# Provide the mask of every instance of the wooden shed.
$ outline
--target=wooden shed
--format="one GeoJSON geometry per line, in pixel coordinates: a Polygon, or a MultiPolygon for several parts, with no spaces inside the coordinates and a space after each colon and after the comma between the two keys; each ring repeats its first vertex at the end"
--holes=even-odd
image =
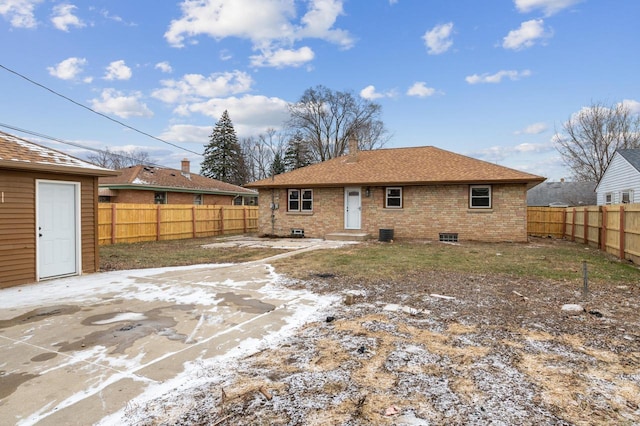
{"type": "Polygon", "coordinates": [[[98,176],[113,176],[116,172],[96,166],[63,153],[0,131],[0,288],[48,279],[94,272],[99,269],[99,252],[97,228],[98,176]]]}

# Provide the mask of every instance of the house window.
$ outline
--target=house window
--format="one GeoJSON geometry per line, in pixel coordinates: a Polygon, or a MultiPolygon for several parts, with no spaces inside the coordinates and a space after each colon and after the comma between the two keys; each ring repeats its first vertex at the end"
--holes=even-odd
{"type": "Polygon", "coordinates": [[[632,197],[632,192],[631,190],[621,191],[621,202],[624,203],[631,203],[632,197]]]}
{"type": "Polygon", "coordinates": [[[203,203],[203,198],[202,194],[197,194],[195,195],[194,196],[194,205],[202,205],[203,203]]]}
{"type": "Polygon", "coordinates": [[[98,202],[101,203],[110,203],[111,201],[111,196],[99,196],[98,198],[98,202]]]}
{"type": "Polygon", "coordinates": [[[612,193],[606,193],[605,196],[605,204],[607,205],[611,205],[612,203],[612,193]]]}
{"type": "Polygon", "coordinates": [[[288,211],[313,212],[313,191],[310,189],[289,189],[288,192],[288,211]]]}
{"type": "Polygon", "coordinates": [[[385,208],[389,208],[402,209],[402,187],[388,187],[385,192],[386,196],[385,197],[385,208]]]}
{"type": "Polygon", "coordinates": [[[488,209],[492,208],[491,197],[491,185],[474,185],[470,186],[469,201],[469,207],[472,208],[484,209],[488,209]]]}
{"type": "Polygon", "coordinates": [[[154,197],[154,204],[167,204],[167,193],[165,192],[155,192],[154,197]]]}

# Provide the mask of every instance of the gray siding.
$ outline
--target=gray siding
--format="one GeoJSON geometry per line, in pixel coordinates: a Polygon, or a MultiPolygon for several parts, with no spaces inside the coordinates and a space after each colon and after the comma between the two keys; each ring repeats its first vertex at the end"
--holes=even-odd
{"type": "Polygon", "coordinates": [[[621,192],[629,190],[633,191],[631,202],[636,203],[640,202],[640,172],[616,151],[612,160],[604,174],[596,189],[597,195],[597,201],[598,205],[605,205],[605,194],[612,193],[612,204],[616,204],[621,203],[621,192]]]}

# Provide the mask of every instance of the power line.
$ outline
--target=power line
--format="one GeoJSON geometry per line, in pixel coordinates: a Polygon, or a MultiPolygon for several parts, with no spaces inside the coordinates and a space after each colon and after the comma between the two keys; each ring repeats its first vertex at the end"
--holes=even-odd
{"type": "Polygon", "coordinates": [[[124,127],[146,136],[158,141],[190,153],[202,156],[203,154],[196,152],[164,140],[126,124],[107,115],[99,112],[64,95],[27,77],[24,75],[5,66],[0,63],[0,68],[1,68],[15,75],[60,97],[70,102],[91,112],[118,124],[124,127]]]}

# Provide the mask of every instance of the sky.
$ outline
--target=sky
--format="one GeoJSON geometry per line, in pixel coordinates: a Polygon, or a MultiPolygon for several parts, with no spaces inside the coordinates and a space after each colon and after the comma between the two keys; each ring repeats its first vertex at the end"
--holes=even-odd
{"type": "Polygon", "coordinates": [[[198,171],[210,133],[226,109],[240,138],[264,134],[267,129],[282,129],[287,116],[287,105],[298,101],[306,89],[320,85],[336,91],[347,91],[382,105],[382,118],[390,137],[384,148],[429,145],[556,180],[572,177],[554,146],[555,134],[570,117],[596,101],[611,105],[621,102],[640,114],[639,57],[636,44],[640,36],[640,1],[632,0],[139,0],[0,0],[0,130],[85,158],[89,148],[147,152],[154,163],[179,169],[181,158],[191,159],[192,171],[198,171]],[[57,138],[73,145],[57,143],[21,130],[57,138]]]}

